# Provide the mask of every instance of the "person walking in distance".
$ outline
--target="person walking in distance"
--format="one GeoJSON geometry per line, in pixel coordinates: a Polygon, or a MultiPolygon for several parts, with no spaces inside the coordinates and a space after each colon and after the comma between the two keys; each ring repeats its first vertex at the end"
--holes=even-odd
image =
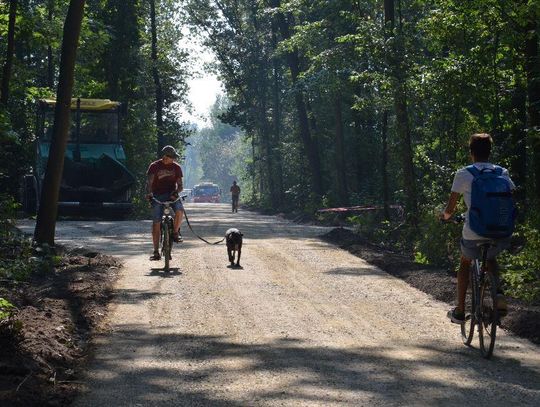
{"type": "MultiPolygon", "coordinates": [[[[147,186],[148,190],[147,199],[151,201],[152,209],[152,234],[154,250],[150,260],[160,260],[159,246],[160,234],[160,222],[163,215],[163,206],[154,201],[153,197],[160,201],[176,200],[183,189],[183,174],[180,166],[175,160],[179,157],[173,146],[167,145],[162,150],[162,158],[151,163],[147,171],[147,186]]],[[[183,214],[183,205],[180,199],[171,205],[175,213],[173,239],[176,243],[182,241],[180,230],[183,214]]]]}
{"type": "Polygon", "coordinates": [[[230,189],[232,201],[232,212],[238,212],[238,207],[239,197],[241,190],[236,181],[233,181],[233,184],[230,189]]]}

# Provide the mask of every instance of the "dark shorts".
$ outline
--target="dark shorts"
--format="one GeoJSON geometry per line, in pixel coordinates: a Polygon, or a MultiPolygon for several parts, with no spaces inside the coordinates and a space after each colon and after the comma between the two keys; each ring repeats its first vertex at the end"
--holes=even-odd
{"type": "MultiPolygon", "coordinates": [[[[156,202],[152,200],[151,202],[152,208],[151,207],[152,219],[153,223],[160,223],[163,215],[163,211],[164,207],[156,202]]],[[[175,213],[183,209],[182,199],[180,199],[171,206],[175,213]]],[[[159,201],[164,202],[170,199],[170,194],[162,194],[153,196],[159,201]]]]}
{"type": "Polygon", "coordinates": [[[464,257],[468,259],[479,259],[481,255],[481,251],[480,244],[492,241],[493,245],[489,248],[488,253],[488,259],[492,259],[496,257],[499,253],[506,249],[510,246],[510,238],[501,239],[497,240],[466,240],[462,238],[461,241],[461,252],[464,257]]]}

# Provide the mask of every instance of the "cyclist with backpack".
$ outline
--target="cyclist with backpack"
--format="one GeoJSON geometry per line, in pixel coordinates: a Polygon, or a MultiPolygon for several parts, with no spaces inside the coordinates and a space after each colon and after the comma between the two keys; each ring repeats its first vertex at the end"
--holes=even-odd
{"type": "MultiPolygon", "coordinates": [[[[515,186],[506,169],[488,162],[493,142],[489,134],[472,134],[469,143],[470,153],[473,164],[457,171],[454,178],[448,203],[440,218],[448,221],[452,216],[462,194],[467,208],[461,241],[461,259],[457,279],[457,307],[447,313],[452,322],[460,324],[465,321],[464,307],[469,278],[469,274],[472,260],[480,257],[479,243],[489,241],[493,243],[488,252],[488,269],[494,276],[498,275],[497,255],[509,246],[514,227],[515,210],[512,195],[515,186]]],[[[506,301],[502,293],[498,293],[496,305],[501,316],[506,315],[507,311],[506,301]]]]}

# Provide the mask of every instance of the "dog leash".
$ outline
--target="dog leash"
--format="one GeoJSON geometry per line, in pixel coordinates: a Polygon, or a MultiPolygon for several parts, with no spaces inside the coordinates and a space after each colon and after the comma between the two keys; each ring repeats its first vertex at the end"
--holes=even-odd
{"type": "Polygon", "coordinates": [[[213,243],[209,242],[205,239],[198,235],[193,229],[189,221],[186,211],[184,207],[184,214],[186,221],[187,224],[192,233],[198,238],[204,242],[210,245],[216,245],[224,241],[225,239],[225,237],[222,239],[213,243]]]}

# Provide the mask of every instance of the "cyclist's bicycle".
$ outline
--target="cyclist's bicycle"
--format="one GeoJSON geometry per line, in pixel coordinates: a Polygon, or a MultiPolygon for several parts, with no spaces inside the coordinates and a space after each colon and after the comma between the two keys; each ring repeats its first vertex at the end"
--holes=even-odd
{"type": "Polygon", "coordinates": [[[161,202],[154,197],[151,199],[158,204],[164,206],[163,213],[160,224],[160,235],[161,255],[164,259],[164,271],[167,272],[170,270],[170,261],[172,258],[171,253],[172,249],[174,226],[174,212],[171,205],[184,197],[179,196],[178,198],[172,201],[161,202]]]}
{"type": "MultiPolygon", "coordinates": [[[[490,358],[493,353],[496,337],[497,326],[500,326],[500,312],[497,306],[497,302],[499,283],[499,277],[497,273],[492,273],[488,270],[487,263],[488,250],[497,243],[493,240],[487,240],[478,242],[481,252],[480,258],[472,261],[465,303],[465,320],[461,325],[462,341],[469,346],[473,339],[475,328],[477,326],[481,354],[485,358],[490,358]]],[[[459,216],[449,221],[457,223],[463,222],[464,218],[459,216]]]]}

